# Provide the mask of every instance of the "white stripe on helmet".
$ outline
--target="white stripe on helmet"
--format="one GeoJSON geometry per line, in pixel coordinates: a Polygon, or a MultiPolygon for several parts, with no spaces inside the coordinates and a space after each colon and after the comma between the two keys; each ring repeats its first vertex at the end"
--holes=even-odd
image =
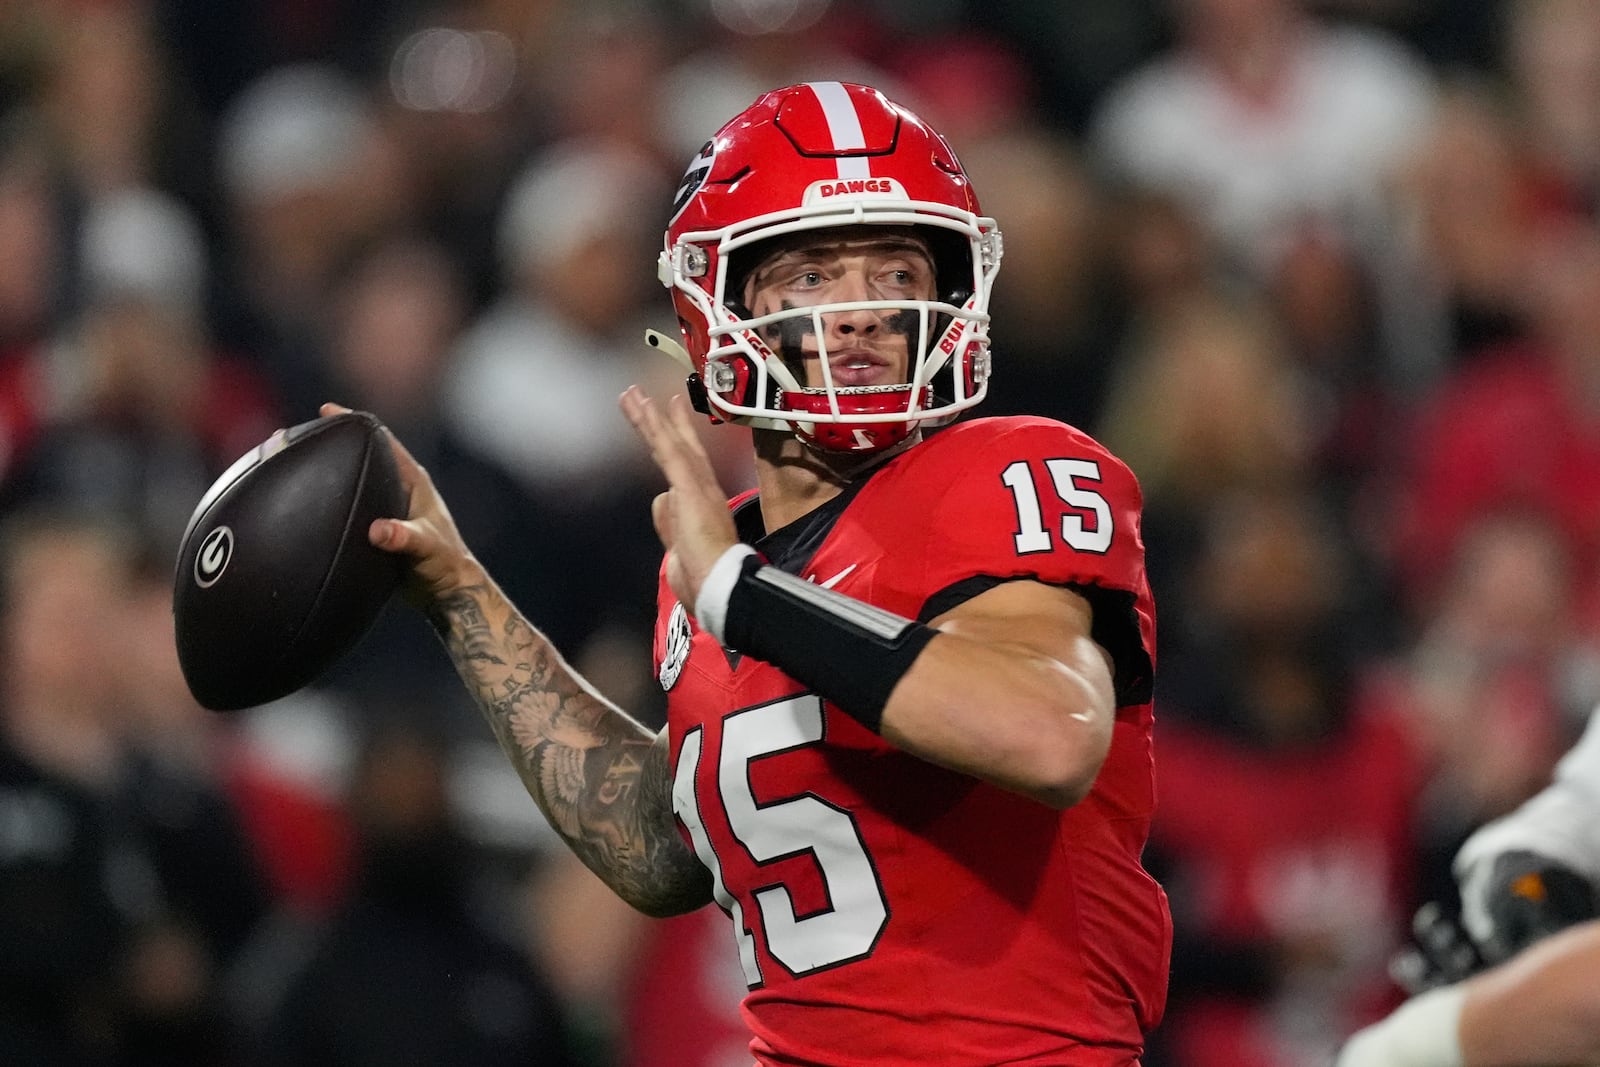
{"type": "MultiPolygon", "coordinates": [[[[840,82],[832,81],[807,83],[821,105],[836,150],[865,149],[865,139],[858,114],[848,92],[840,82]]],[[[871,177],[867,156],[850,156],[838,158],[838,176],[842,179],[871,177]]]]}

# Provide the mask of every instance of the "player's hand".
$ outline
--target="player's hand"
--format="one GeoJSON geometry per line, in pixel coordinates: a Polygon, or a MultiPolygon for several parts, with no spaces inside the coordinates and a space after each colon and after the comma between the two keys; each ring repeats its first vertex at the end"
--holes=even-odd
{"type": "Polygon", "coordinates": [[[1484,958],[1491,964],[1506,960],[1534,942],[1574,924],[1596,917],[1600,910],[1596,887],[1580,874],[1553,859],[1530,851],[1513,851],[1502,854],[1469,874],[1462,887],[1467,927],[1484,958]]]}
{"type": "MultiPolygon", "coordinates": [[[[426,471],[386,427],[382,434],[391,447],[408,501],[408,515],[374,519],[367,535],[373,545],[385,551],[403,554],[411,560],[411,576],[404,589],[407,599],[421,608],[467,584],[483,580],[479,566],[464,542],[445,503],[426,471]]],[[[351,410],[336,404],[324,403],[319,410],[324,417],[351,410]]]]}
{"type": "Polygon", "coordinates": [[[1413,996],[1438,987],[1457,983],[1484,968],[1485,962],[1477,948],[1455,918],[1436,902],[1429,902],[1419,907],[1412,921],[1414,942],[1390,960],[1390,973],[1395,982],[1413,996]]]}
{"type": "Polygon", "coordinates": [[[653,500],[652,515],[656,531],[667,553],[667,577],[671,589],[681,603],[692,611],[705,577],[718,558],[738,540],[725,493],[696,432],[695,418],[684,396],[674,395],[664,409],[633,385],[620,396],[620,408],[651,451],[654,460],[668,481],[668,489],[653,500]]]}

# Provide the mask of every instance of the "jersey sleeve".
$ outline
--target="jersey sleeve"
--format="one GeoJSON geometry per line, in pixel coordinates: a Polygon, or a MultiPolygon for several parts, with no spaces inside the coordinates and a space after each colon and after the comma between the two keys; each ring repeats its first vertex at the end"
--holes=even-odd
{"type": "Polygon", "coordinates": [[[1154,665],[1154,608],[1147,580],[1140,527],[1142,495],[1132,471],[1093,438],[1067,425],[1040,419],[994,421],[999,429],[978,436],[970,448],[946,449],[923,557],[926,587],[932,591],[918,616],[926,622],[1002,581],[1025,579],[1071,588],[1088,598],[1094,611],[1093,637],[1112,656],[1119,707],[1146,703],[1150,700],[1154,665]]]}

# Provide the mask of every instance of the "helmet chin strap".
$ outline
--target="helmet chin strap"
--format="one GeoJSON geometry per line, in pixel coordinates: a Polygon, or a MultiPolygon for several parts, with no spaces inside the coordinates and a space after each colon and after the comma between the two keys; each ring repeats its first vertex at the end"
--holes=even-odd
{"type": "MultiPolygon", "coordinates": [[[[656,330],[646,328],[645,333],[645,341],[651,347],[663,352],[684,368],[691,378],[697,378],[699,373],[689,353],[678,341],[656,330]]],[[[742,420],[744,425],[759,429],[769,429],[787,432],[792,430],[790,423],[783,420],[747,417],[742,420]]]]}
{"type": "Polygon", "coordinates": [[[690,374],[697,373],[692,358],[686,349],[676,340],[654,329],[645,329],[645,340],[648,345],[661,351],[678,363],[690,374]]]}

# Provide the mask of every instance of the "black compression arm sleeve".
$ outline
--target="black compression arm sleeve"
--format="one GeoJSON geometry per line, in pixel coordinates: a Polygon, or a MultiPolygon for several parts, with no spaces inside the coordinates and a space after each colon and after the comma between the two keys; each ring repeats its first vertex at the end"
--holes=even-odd
{"type": "Polygon", "coordinates": [[[880,732],[883,711],[893,690],[937,631],[925,625],[793,576],[750,555],[746,558],[727,602],[724,642],[730,647],[770,663],[832,702],[873,731],[880,732]]]}

